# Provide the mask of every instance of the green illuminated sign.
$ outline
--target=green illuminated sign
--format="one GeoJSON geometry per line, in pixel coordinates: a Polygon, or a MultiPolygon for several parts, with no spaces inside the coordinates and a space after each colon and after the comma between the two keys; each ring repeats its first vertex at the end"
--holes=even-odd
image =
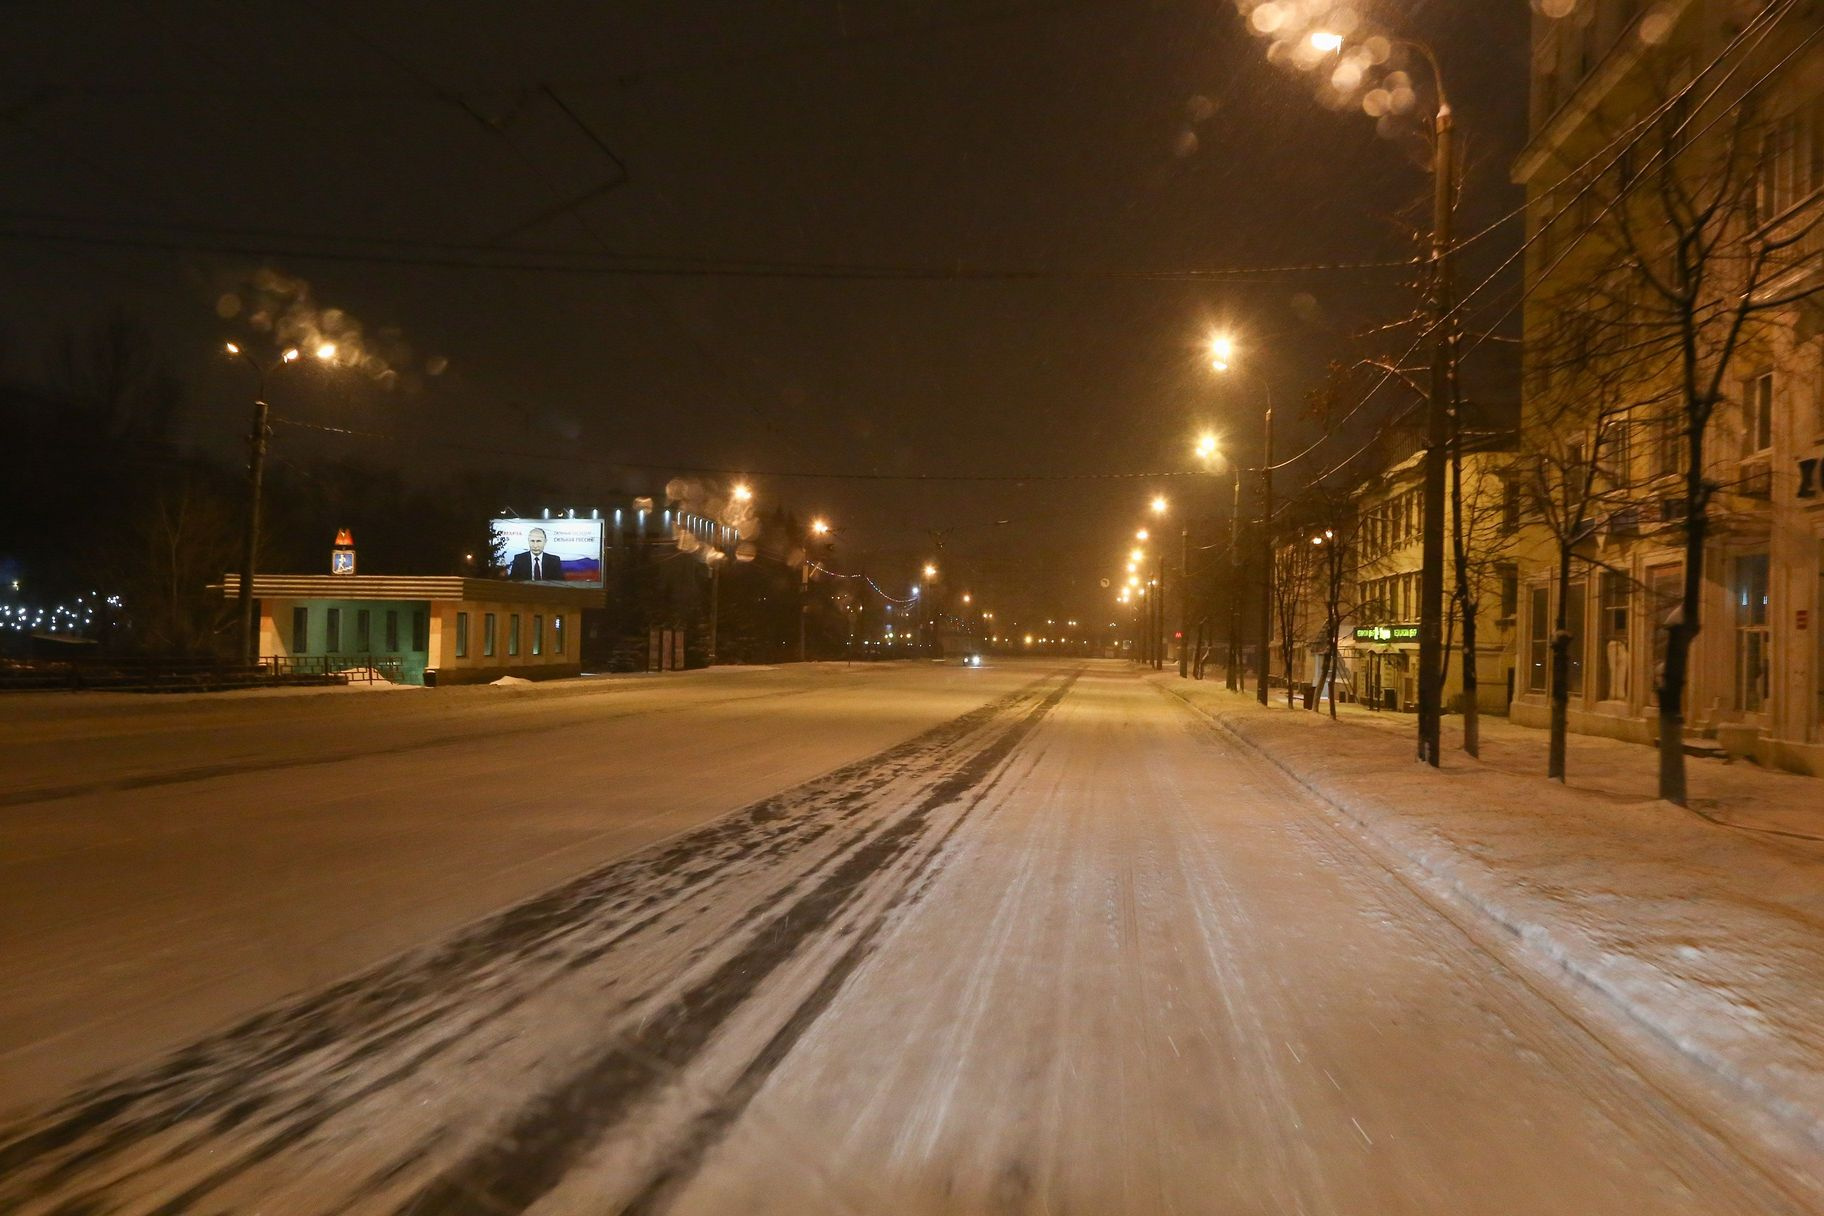
{"type": "Polygon", "coordinates": [[[1419,637],[1419,627],[1415,625],[1378,625],[1355,628],[1354,639],[1359,642],[1387,643],[1392,642],[1416,642],[1419,637]]]}

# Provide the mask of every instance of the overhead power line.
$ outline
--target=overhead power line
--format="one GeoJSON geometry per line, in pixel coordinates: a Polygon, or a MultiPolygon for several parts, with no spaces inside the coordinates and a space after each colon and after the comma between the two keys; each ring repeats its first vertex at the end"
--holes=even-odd
{"type": "Polygon", "coordinates": [[[407,245],[391,248],[335,247],[210,235],[162,235],[143,229],[112,232],[85,231],[58,220],[19,219],[0,214],[0,238],[177,253],[209,253],[263,260],[278,259],[602,277],[661,278],[727,278],[881,282],[1162,281],[1266,283],[1292,276],[1413,268],[1413,259],[1250,266],[1124,270],[1076,268],[838,264],[730,260],[724,262],[669,257],[597,254],[578,250],[555,253],[522,253],[484,245],[407,245]]]}
{"type": "Polygon", "coordinates": [[[638,461],[576,453],[519,450],[438,438],[331,426],[273,414],[273,423],[331,434],[484,454],[494,456],[565,462],[599,467],[678,474],[788,480],[824,480],[914,483],[1004,483],[1126,481],[1160,480],[1209,476],[1203,470],[977,473],[945,472],[904,473],[713,466],[673,462],[638,461]]]}

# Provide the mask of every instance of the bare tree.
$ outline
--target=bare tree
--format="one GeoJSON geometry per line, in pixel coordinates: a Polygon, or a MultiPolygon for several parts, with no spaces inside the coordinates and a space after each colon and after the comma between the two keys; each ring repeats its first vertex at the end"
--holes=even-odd
{"type": "Polygon", "coordinates": [[[1313,586],[1323,617],[1320,634],[1324,648],[1317,687],[1319,696],[1328,690],[1330,716],[1337,717],[1336,683],[1341,668],[1340,637],[1343,622],[1352,612],[1351,593],[1356,584],[1357,538],[1361,518],[1352,495],[1320,484],[1311,491],[1313,586]]]}
{"type": "Polygon", "coordinates": [[[137,513],[112,558],[124,608],[135,627],[137,646],[160,653],[201,654],[210,652],[230,619],[230,602],[208,589],[233,563],[241,527],[227,487],[197,473],[183,472],[160,490],[148,506],[137,513]]]}
{"type": "MultiPolygon", "coordinates": [[[[1666,479],[1679,487],[1673,517],[1683,545],[1682,595],[1666,626],[1666,654],[1658,685],[1659,795],[1682,806],[1688,799],[1684,755],[1685,707],[1691,647],[1700,632],[1706,544],[1712,532],[1716,496],[1731,483],[1708,444],[1743,355],[1760,349],[1800,302],[1822,290],[1807,265],[1818,256],[1807,247],[1822,211],[1790,190],[1787,162],[1794,151],[1779,121],[1769,121],[1769,97],[1780,64],[1757,63],[1704,89],[1667,82],[1660,95],[1673,98],[1649,129],[1600,170],[1565,183],[1571,243],[1557,262],[1571,260],[1585,271],[1562,276],[1571,286],[1541,298],[1557,336],[1547,363],[1576,371],[1575,380],[1618,387],[1623,393],[1584,410],[1582,473],[1565,459],[1555,474],[1561,573],[1567,568],[1564,545],[1582,542],[1597,498],[1601,452],[1628,408],[1650,413],[1678,454],[1666,479]]],[[[1568,638],[1554,637],[1554,674],[1562,671],[1568,638]]],[[[1564,693],[1554,679],[1554,739],[1564,693]]],[[[1553,776],[1562,777],[1562,743],[1555,740],[1553,776]]]]}
{"type": "Polygon", "coordinates": [[[1619,436],[1625,434],[1632,385],[1626,377],[1598,370],[1610,366],[1591,358],[1587,339],[1607,333],[1594,299],[1586,299],[1587,311],[1575,314],[1581,323],[1556,329],[1553,342],[1536,346],[1534,374],[1540,388],[1535,394],[1526,445],[1515,470],[1525,478],[1534,520],[1545,528],[1552,541],[1558,595],[1550,644],[1548,777],[1565,781],[1572,644],[1577,639],[1567,612],[1573,565],[1588,556],[1581,556],[1611,512],[1622,509],[1629,485],[1619,436]]]}
{"type": "Polygon", "coordinates": [[[1305,617],[1313,570],[1312,547],[1294,528],[1294,538],[1274,552],[1274,606],[1279,631],[1280,657],[1286,683],[1286,700],[1289,708],[1294,706],[1297,660],[1307,623],[1305,617]]]}

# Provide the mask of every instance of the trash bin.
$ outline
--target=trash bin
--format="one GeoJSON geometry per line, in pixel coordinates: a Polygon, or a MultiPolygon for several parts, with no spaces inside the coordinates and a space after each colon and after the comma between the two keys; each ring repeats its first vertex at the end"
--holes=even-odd
{"type": "Polygon", "coordinates": [[[1300,694],[1304,708],[1308,710],[1313,709],[1316,698],[1316,689],[1314,684],[1306,683],[1300,685],[1300,694]]]}

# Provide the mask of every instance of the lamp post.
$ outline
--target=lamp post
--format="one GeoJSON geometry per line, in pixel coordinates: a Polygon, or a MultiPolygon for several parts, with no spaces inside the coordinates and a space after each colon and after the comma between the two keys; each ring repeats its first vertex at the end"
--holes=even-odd
{"type": "MultiPolygon", "coordinates": [[[[1260,652],[1258,658],[1258,702],[1264,706],[1268,703],[1269,658],[1274,593],[1271,528],[1273,509],[1272,470],[1272,429],[1273,411],[1271,385],[1263,376],[1255,376],[1263,391],[1265,403],[1263,426],[1263,457],[1261,467],[1261,518],[1262,599],[1260,623],[1260,652]]],[[[1234,371],[1234,344],[1228,337],[1217,336],[1211,342],[1212,368],[1220,374],[1234,371]]]]}
{"type": "MultiPolygon", "coordinates": [[[[726,560],[726,554],[721,544],[716,544],[708,557],[710,580],[710,597],[706,665],[713,666],[718,663],[719,643],[719,593],[720,571],[726,560]]],[[[731,499],[743,507],[752,502],[753,494],[751,488],[744,483],[738,483],[731,489],[731,499]]],[[[740,533],[736,530],[737,542],[740,533]]]]}
{"type": "MultiPolygon", "coordinates": [[[[1439,61],[1431,48],[1422,42],[1405,38],[1389,40],[1417,52],[1427,62],[1437,94],[1432,147],[1433,204],[1431,325],[1434,345],[1430,389],[1426,406],[1426,446],[1423,465],[1419,661],[1418,759],[1435,767],[1440,763],[1445,480],[1449,393],[1454,370],[1454,343],[1450,321],[1453,291],[1451,257],[1455,167],[1454,119],[1439,61]]],[[[1340,52],[1346,40],[1337,33],[1319,30],[1310,36],[1311,46],[1325,54],[1340,52]]]]}
{"type": "MultiPolygon", "coordinates": [[[[1156,644],[1153,660],[1154,670],[1162,670],[1169,648],[1165,635],[1168,599],[1167,580],[1167,564],[1162,543],[1157,560],[1158,601],[1155,609],[1156,621],[1156,644]]],[[[1150,501],[1150,510],[1155,517],[1164,518],[1170,507],[1169,501],[1162,495],[1157,495],[1150,501]]],[[[1181,572],[1185,558],[1185,551],[1188,547],[1188,538],[1181,533],[1181,572]]],[[[1186,588],[1182,584],[1179,589],[1182,601],[1186,588]]]]}
{"type": "Polygon", "coordinates": [[[812,561],[810,555],[810,545],[814,543],[812,538],[821,538],[830,535],[831,527],[827,521],[820,518],[812,521],[807,539],[805,557],[801,565],[800,604],[798,639],[798,662],[807,662],[807,625],[809,610],[809,587],[812,561]]]}
{"type": "MultiPolygon", "coordinates": [[[[1229,520],[1228,543],[1231,572],[1230,618],[1227,631],[1228,651],[1226,665],[1225,686],[1228,691],[1239,691],[1241,686],[1240,663],[1243,595],[1240,576],[1241,562],[1238,536],[1242,486],[1240,465],[1230,460],[1229,466],[1233,476],[1233,500],[1229,520]]],[[[1206,467],[1212,467],[1220,455],[1220,445],[1215,435],[1206,433],[1199,438],[1196,450],[1199,458],[1206,467]]]]}
{"type": "Polygon", "coordinates": [[[935,652],[939,620],[932,606],[930,589],[939,575],[939,569],[935,563],[929,562],[922,567],[919,593],[921,625],[920,631],[927,656],[935,652]]]}
{"type": "MultiPolygon", "coordinates": [[[[248,491],[245,532],[237,595],[240,658],[250,666],[259,661],[259,637],[253,610],[253,583],[257,569],[262,508],[263,472],[271,432],[267,387],[270,376],[280,368],[298,361],[302,354],[296,346],[287,346],[271,363],[263,364],[237,343],[224,342],[224,353],[244,361],[256,374],[256,389],[249,442],[248,491]]],[[[317,359],[327,362],[335,358],[336,348],[333,343],[322,343],[315,351],[317,359]]]]}

